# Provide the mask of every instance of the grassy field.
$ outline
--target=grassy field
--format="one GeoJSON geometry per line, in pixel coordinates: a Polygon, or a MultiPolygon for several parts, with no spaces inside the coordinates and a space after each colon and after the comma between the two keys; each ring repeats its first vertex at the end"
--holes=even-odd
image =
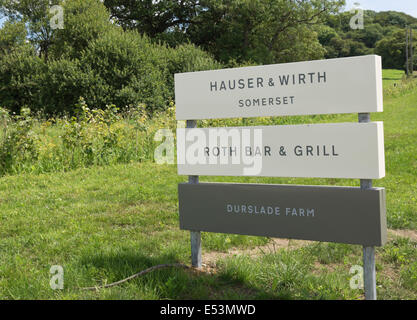
{"type": "MultiPolygon", "coordinates": [[[[257,237],[203,233],[203,270],[173,269],[159,270],[116,287],[94,291],[84,291],[79,288],[114,282],[156,264],[180,262],[190,264],[189,233],[178,229],[177,183],[186,181],[186,177],[176,175],[176,166],[163,166],[148,162],[101,166],[41,174],[25,173],[0,177],[0,299],[363,299],[363,290],[350,289],[349,282],[353,275],[349,273],[352,266],[362,264],[361,246],[312,242],[288,241],[257,237]],[[51,265],[61,265],[64,269],[64,290],[54,290],[49,287],[51,265]]],[[[401,83],[402,73],[394,70],[384,71],[385,109],[384,113],[372,115],[372,119],[384,121],[387,176],[373,184],[387,188],[387,210],[390,241],[386,246],[377,249],[377,290],[379,299],[417,299],[417,89],[413,85],[401,83]]],[[[317,179],[201,177],[201,181],[220,181],[341,185],[359,185],[359,180],[317,179]]],[[[291,117],[283,119],[284,123],[357,121],[356,114],[312,117],[291,117]]],[[[267,124],[271,119],[262,119],[267,124]]]]}

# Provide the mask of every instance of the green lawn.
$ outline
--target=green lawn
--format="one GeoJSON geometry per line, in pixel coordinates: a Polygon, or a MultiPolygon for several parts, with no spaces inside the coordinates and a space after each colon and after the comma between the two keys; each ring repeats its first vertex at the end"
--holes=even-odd
{"type": "Polygon", "coordinates": [[[392,86],[404,77],[405,77],[405,75],[404,71],[400,70],[390,69],[385,69],[387,70],[383,70],[383,83],[384,89],[388,88],[388,87],[392,86]]]}
{"type": "MultiPolygon", "coordinates": [[[[350,268],[361,263],[361,246],[325,243],[307,243],[302,246],[290,241],[290,248],[269,249],[258,255],[238,254],[260,245],[264,246],[273,240],[267,238],[203,233],[203,263],[210,257],[210,265],[200,270],[166,269],[156,271],[114,288],[95,291],[83,291],[78,288],[114,282],[156,264],[179,262],[190,264],[189,233],[178,229],[177,183],[186,181],[186,177],[177,176],[175,166],[162,166],[147,162],[140,164],[118,165],[80,169],[64,173],[24,174],[0,178],[0,299],[252,299],[363,299],[363,291],[349,288],[350,268]],[[64,269],[64,290],[51,290],[49,283],[50,277],[49,270],[52,265],[62,265],[64,269]],[[223,254],[233,248],[234,254],[223,254]]],[[[417,90],[409,89],[385,97],[384,113],[372,115],[372,119],[384,121],[387,177],[373,184],[387,188],[387,205],[388,225],[390,229],[407,229],[399,233],[406,236],[390,236],[390,241],[385,247],[377,249],[377,290],[379,299],[417,299],[417,162],[417,90]]],[[[359,185],[359,180],[317,179],[201,177],[201,181],[221,181],[342,185],[359,185]]],[[[328,117],[313,117],[313,122],[334,122],[357,121],[357,115],[340,115],[328,117]]],[[[388,88],[401,79],[400,72],[384,72],[384,87],[388,88]]]]}

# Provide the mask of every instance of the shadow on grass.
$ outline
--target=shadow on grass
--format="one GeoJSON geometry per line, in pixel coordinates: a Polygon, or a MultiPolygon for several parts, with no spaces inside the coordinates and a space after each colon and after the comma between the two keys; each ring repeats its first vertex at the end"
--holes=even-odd
{"type": "MultiPolygon", "coordinates": [[[[170,268],[159,269],[129,281],[118,286],[119,289],[125,287],[126,290],[143,291],[151,291],[155,294],[151,295],[157,299],[194,299],[196,300],[205,299],[276,299],[280,297],[263,290],[249,286],[242,281],[225,275],[218,275],[203,269],[168,267],[170,268]]],[[[156,256],[151,256],[131,251],[113,253],[98,253],[94,255],[84,256],[80,259],[79,263],[85,271],[84,277],[88,279],[89,270],[93,270],[109,283],[116,282],[153,266],[164,264],[172,264],[181,262],[177,255],[173,252],[168,253],[156,256]]],[[[103,285],[99,281],[97,276],[90,277],[97,282],[88,281],[88,286],[98,286],[103,285]]]]}

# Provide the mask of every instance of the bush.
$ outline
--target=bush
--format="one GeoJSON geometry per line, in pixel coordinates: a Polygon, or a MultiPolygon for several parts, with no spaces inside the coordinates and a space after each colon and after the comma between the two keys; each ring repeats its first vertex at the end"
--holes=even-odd
{"type": "Polygon", "coordinates": [[[101,37],[115,27],[109,21],[109,13],[102,3],[96,0],[71,0],[63,2],[63,6],[65,14],[64,25],[64,29],[57,29],[54,35],[54,39],[50,47],[51,55],[57,59],[65,58],[76,59],[80,57],[82,51],[87,48],[90,42],[101,37]]]}
{"type": "Polygon", "coordinates": [[[166,110],[174,97],[174,73],[218,69],[222,66],[207,53],[191,44],[181,45],[175,48],[170,48],[165,45],[153,43],[148,37],[140,35],[135,31],[124,32],[119,29],[114,29],[102,37],[93,41],[83,53],[80,64],[82,68],[89,67],[103,82],[103,86],[107,88],[107,96],[101,101],[93,101],[85,95],[87,103],[98,107],[102,107],[107,104],[114,104],[123,108],[133,105],[145,104],[149,112],[166,110]]]}
{"type": "Polygon", "coordinates": [[[43,80],[48,66],[35,53],[33,49],[28,46],[20,46],[8,55],[0,56],[0,100],[3,106],[13,112],[19,113],[21,106],[29,106],[35,110],[39,109],[42,104],[41,97],[44,86],[43,80]]]}
{"type": "Polygon", "coordinates": [[[167,72],[167,76],[166,83],[171,93],[174,93],[174,74],[179,73],[199,71],[210,70],[214,70],[222,68],[222,65],[214,59],[211,55],[192,44],[185,44],[172,48],[168,48],[162,52],[161,62],[164,62],[167,72]]]}
{"type": "Polygon", "coordinates": [[[73,60],[62,59],[54,61],[49,61],[47,65],[47,71],[43,76],[41,95],[42,105],[38,106],[45,113],[51,115],[73,114],[76,105],[80,97],[85,97],[90,105],[105,107],[108,102],[108,93],[110,89],[108,85],[88,66],[82,67],[79,60],[73,60]]]}
{"type": "Polygon", "coordinates": [[[150,113],[166,110],[174,99],[174,73],[215,69],[221,66],[208,54],[191,44],[181,45],[175,48],[170,48],[164,44],[152,42],[149,38],[134,31],[125,31],[110,21],[107,9],[98,0],[73,0],[64,2],[65,12],[65,28],[61,30],[53,30],[48,41],[48,54],[39,58],[39,43],[24,43],[25,34],[24,23],[7,23],[0,31],[0,42],[6,49],[0,52],[0,99],[2,106],[18,114],[21,107],[26,106],[35,112],[40,111],[51,116],[74,114],[74,108],[81,96],[88,105],[97,108],[105,109],[107,105],[116,105],[122,109],[130,106],[145,105],[150,113]]]}
{"type": "MultiPolygon", "coordinates": [[[[382,63],[384,68],[395,69],[400,69],[405,70],[405,34],[404,30],[399,29],[390,36],[384,38],[376,43],[375,53],[382,57],[382,63]]],[[[417,48],[415,45],[417,42],[417,37],[414,32],[414,37],[413,41],[414,45],[414,53],[417,48]]]]}
{"type": "Polygon", "coordinates": [[[2,137],[0,141],[0,174],[19,172],[24,168],[26,164],[36,162],[38,155],[37,149],[35,145],[36,135],[32,130],[34,122],[34,120],[31,116],[31,111],[27,108],[22,108],[21,115],[16,117],[16,122],[14,126],[10,124],[10,118],[8,114],[4,109],[0,108],[0,115],[3,128],[2,137]]]}
{"type": "Polygon", "coordinates": [[[208,54],[191,44],[170,48],[164,45],[152,43],[146,36],[142,36],[135,32],[124,32],[117,28],[92,41],[82,53],[80,59],[70,58],[51,59],[46,62],[35,54],[34,50],[27,46],[18,47],[11,53],[0,57],[0,100],[3,106],[17,114],[22,106],[28,106],[35,112],[40,111],[53,116],[73,113],[79,97],[83,97],[88,105],[104,109],[108,105],[114,104],[122,108],[144,104],[150,113],[166,110],[174,97],[174,74],[184,72],[217,69],[222,66],[208,54]]]}
{"type": "Polygon", "coordinates": [[[3,26],[0,30],[0,55],[9,53],[13,51],[17,47],[25,45],[25,41],[27,36],[27,32],[25,26],[23,22],[19,22],[15,23],[14,22],[6,21],[3,26]]]}
{"type": "Polygon", "coordinates": [[[154,151],[159,142],[154,141],[155,134],[161,127],[173,130],[176,126],[172,105],[166,112],[156,114],[151,119],[143,105],[132,106],[122,112],[115,105],[109,105],[102,109],[89,108],[84,99],[80,98],[75,107],[73,116],[44,119],[38,115],[33,117],[28,107],[21,110],[21,115],[14,115],[4,108],[0,108],[0,176],[7,174],[15,174],[24,172],[39,173],[62,171],[97,165],[106,165],[153,160],[154,151]]]}
{"type": "MultiPolygon", "coordinates": [[[[159,48],[152,44],[148,38],[135,32],[124,32],[119,29],[114,29],[103,36],[91,42],[89,46],[83,53],[80,61],[82,68],[90,68],[103,82],[108,89],[107,96],[102,99],[106,104],[112,104],[122,107],[144,103],[152,110],[164,109],[168,105],[169,92],[165,82],[164,72],[164,68],[154,56],[154,51],[159,48]]],[[[101,105],[99,107],[105,107],[101,105]]]]}

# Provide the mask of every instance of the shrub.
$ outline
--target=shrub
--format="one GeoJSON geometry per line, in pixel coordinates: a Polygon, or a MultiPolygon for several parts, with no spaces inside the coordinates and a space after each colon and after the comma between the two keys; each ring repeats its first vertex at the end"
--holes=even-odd
{"type": "Polygon", "coordinates": [[[38,154],[35,145],[36,135],[32,129],[33,128],[34,120],[31,116],[31,111],[27,108],[22,108],[21,115],[16,117],[17,121],[15,125],[10,125],[10,119],[8,115],[4,110],[5,109],[0,110],[0,114],[3,124],[3,129],[2,138],[0,142],[0,174],[20,171],[29,163],[31,164],[36,161],[38,154]]]}
{"type": "Polygon", "coordinates": [[[47,69],[45,62],[36,55],[34,50],[28,46],[20,46],[8,55],[0,56],[0,100],[3,106],[13,112],[19,113],[21,106],[30,106],[33,110],[37,110],[42,106],[41,95],[42,89],[44,86],[43,80],[47,69]]]}
{"type": "Polygon", "coordinates": [[[42,104],[39,108],[47,114],[52,115],[73,114],[76,105],[80,97],[85,97],[90,105],[99,106],[105,106],[109,99],[108,93],[110,89],[108,85],[92,70],[87,66],[81,67],[79,60],[73,60],[62,59],[54,61],[48,61],[47,70],[43,76],[41,91],[41,98],[42,104]]]}
{"type": "Polygon", "coordinates": [[[143,105],[131,106],[122,112],[114,105],[108,105],[102,109],[90,108],[82,97],[75,107],[74,116],[67,116],[56,118],[43,119],[38,115],[33,117],[28,108],[23,108],[20,115],[13,115],[6,109],[0,107],[0,175],[28,172],[35,173],[53,172],[97,165],[109,165],[119,163],[125,163],[147,161],[153,160],[154,151],[159,142],[154,141],[155,134],[162,127],[174,130],[176,123],[172,106],[165,112],[157,113],[151,119],[143,105]]]}
{"type": "Polygon", "coordinates": [[[0,30],[0,54],[7,54],[13,51],[17,47],[25,45],[25,41],[27,36],[27,32],[25,26],[23,22],[14,22],[6,21],[3,26],[0,30]]]}
{"type": "MultiPolygon", "coordinates": [[[[89,47],[83,52],[81,59],[81,64],[82,68],[90,68],[103,82],[108,89],[107,96],[102,99],[106,104],[113,104],[123,107],[144,103],[152,110],[164,109],[168,103],[169,92],[164,80],[164,67],[159,65],[153,56],[154,46],[147,37],[141,36],[135,32],[124,32],[118,29],[114,29],[98,39],[90,43],[89,47]]],[[[95,107],[104,107],[102,104],[95,107]]]]}
{"type": "Polygon", "coordinates": [[[51,116],[73,114],[79,97],[83,97],[88,105],[97,108],[105,109],[107,105],[113,104],[123,108],[130,106],[144,105],[150,113],[166,110],[174,98],[174,73],[214,69],[221,67],[211,56],[193,45],[188,44],[169,49],[165,44],[151,42],[149,38],[134,31],[125,31],[110,21],[107,9],[98,0],[73,0],[64,2],[65,12],[65,28],[61,30],[53,30],[48,41],[48,54],[38,58],[40,44],[33,39],[33,44],[25,43],[24,24],[6,24],[0,33],[0,42],[14,50],[7,49],[5,54],[0,54],[0,100],[3,106],[17,114],[22,106],[28,106],[35,112],[41,111],[51,116]]]}
{"type": "Polygon", "coordinates": [[[210,70],[214,70],[222,68],[222,65],[214,59],[211,55],[192,44],[184,44],[176,47],[166,49],[163,53],[165,55],[160,58],[165,62],[168,74],[167,84],[172,93],[174,90],[174,74],[178,73],[199,71],[210,70]]]}
{"type": "Polygon", "coordinates": [[[87,48],[90,42],[101,37],[115,27],[109,21],[109,13],[103,4],[96,0],[70,0],[62,3],[65,12],[64,29],[56,29],[54,35],[54,39],[51,45],[51,55],[58,59],[65,58],[74,59],[78,59],[85,48],[87,48]]]}

